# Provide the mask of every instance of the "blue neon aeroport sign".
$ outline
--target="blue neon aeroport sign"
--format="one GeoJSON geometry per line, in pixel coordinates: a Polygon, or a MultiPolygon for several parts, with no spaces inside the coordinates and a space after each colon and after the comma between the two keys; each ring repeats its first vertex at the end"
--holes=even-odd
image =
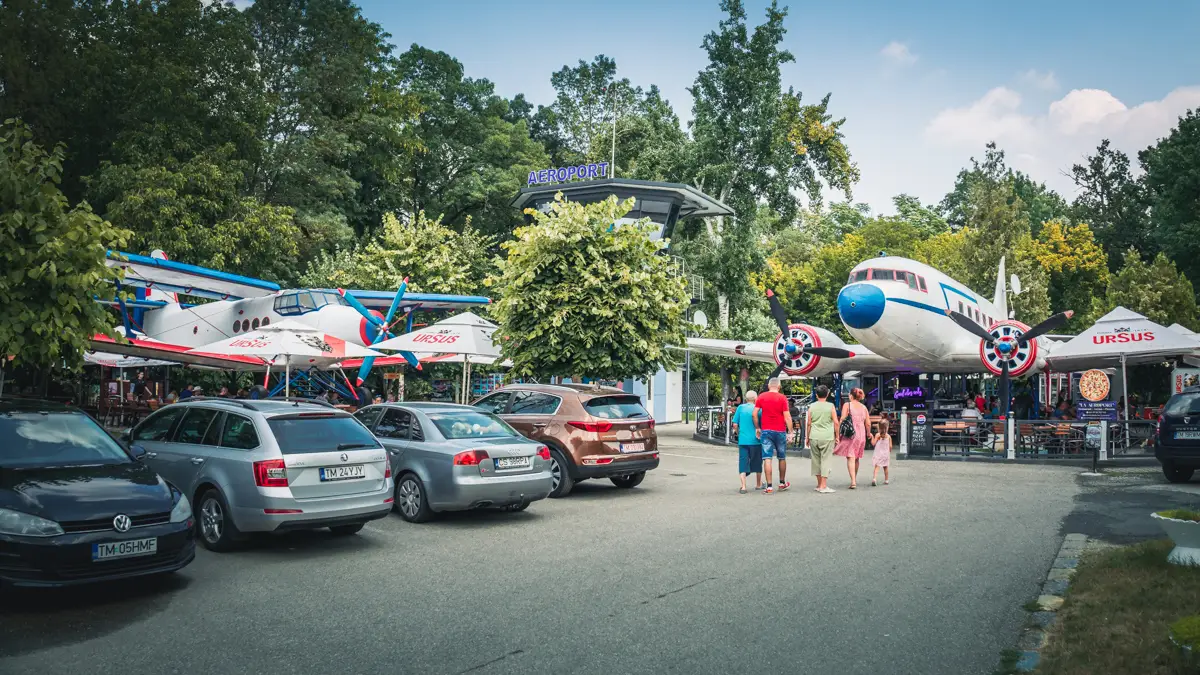
{"type": "Polygon", "coordinates": [[[562,182],[575,179],[594,178],[607,178],[609,162],[599,162],[573,166],[544,169],[530,172],[528,178],[528,185],[562,182]]]}

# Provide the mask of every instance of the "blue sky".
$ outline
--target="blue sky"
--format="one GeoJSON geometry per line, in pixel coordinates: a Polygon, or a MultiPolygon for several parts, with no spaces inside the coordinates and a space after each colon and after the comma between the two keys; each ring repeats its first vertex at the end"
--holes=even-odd
{"type": "MultiPolygon", "coordinates": [[[[1080,1],[983,3],[862,1],[791,3],[784,46],[798,59],[784,68],[783,80],[813,100],[832,92],[832,113],[846,117],[845,134],[863,175],[853,197],[887,213],[892,195],[907,191],[928,203],[938,201],[951,187],[955,174],[993,138],[1007,151],[1010,163],[1071,197],[1074,189],[1064,174],[1105,136],[1131,155],[1165,135],[1188,108],[1200,108],[1200,2],[1157,0],[1107,4],[1080,1]]],[[[722,19],[717,0],[612,0],[605,2],[446,0],[359,0],[365,15],[385,27],[400,51],[415,43],[451,54],[464,64],[468,76],[491,79],[502,96],[524,93],[533,103],[549,103],[554,95],[548,79],[555,69],[603,53],[616,59],[620,75],[643,87],[657,83],[682,119],[690,118],[691,98],[686,89],[707,61],[700,41],[722,19]]],[[[761,22],[766,1],[746,1],[751,25],[761,22]]]]}

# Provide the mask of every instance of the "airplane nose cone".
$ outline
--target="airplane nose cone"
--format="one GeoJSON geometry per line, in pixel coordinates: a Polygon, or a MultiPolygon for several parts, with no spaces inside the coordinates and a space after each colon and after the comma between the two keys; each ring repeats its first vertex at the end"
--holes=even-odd
{"type": "Polygon", "coordinates": [[[883,292],[877,287],[871,284],[859,283],[844,287],[838,295],[838,309],[841,319],[847,326],[857,329],[867,329],[874,325],[881,317],[884,311],[886,299],[883,292]]]}

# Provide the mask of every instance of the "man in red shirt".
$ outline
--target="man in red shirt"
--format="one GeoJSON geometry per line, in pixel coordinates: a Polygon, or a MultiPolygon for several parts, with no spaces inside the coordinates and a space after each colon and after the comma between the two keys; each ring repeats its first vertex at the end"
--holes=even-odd
{"type": "Polygon", "coordinates": [[[763,448],[764,471],[766,476],[765,494],[773,494],[770,459],[777,456],[779,469],[779,490],[786,490],[791,486],[786,480],[786,447],[788,436],[794,432],[794,424],[790,413],[788,400],[780,391],[782,382],[777,378],[771,378],[768,384],[769,391],[760,395],[755,403],[754,420],[763,448]]]}

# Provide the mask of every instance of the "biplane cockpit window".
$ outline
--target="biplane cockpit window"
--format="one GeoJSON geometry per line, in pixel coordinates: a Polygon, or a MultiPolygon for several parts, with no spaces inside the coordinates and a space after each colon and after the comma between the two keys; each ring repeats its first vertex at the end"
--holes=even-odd
{"type": "Polygon", "coordinates": [[[277,314],[288,316],[301,315],[318,309],[326,305],[339,305],[348,306],[348,302],[338,293],[329,291],[292,291],[278,295],[274,302],[274,309],[277,314]]]}

